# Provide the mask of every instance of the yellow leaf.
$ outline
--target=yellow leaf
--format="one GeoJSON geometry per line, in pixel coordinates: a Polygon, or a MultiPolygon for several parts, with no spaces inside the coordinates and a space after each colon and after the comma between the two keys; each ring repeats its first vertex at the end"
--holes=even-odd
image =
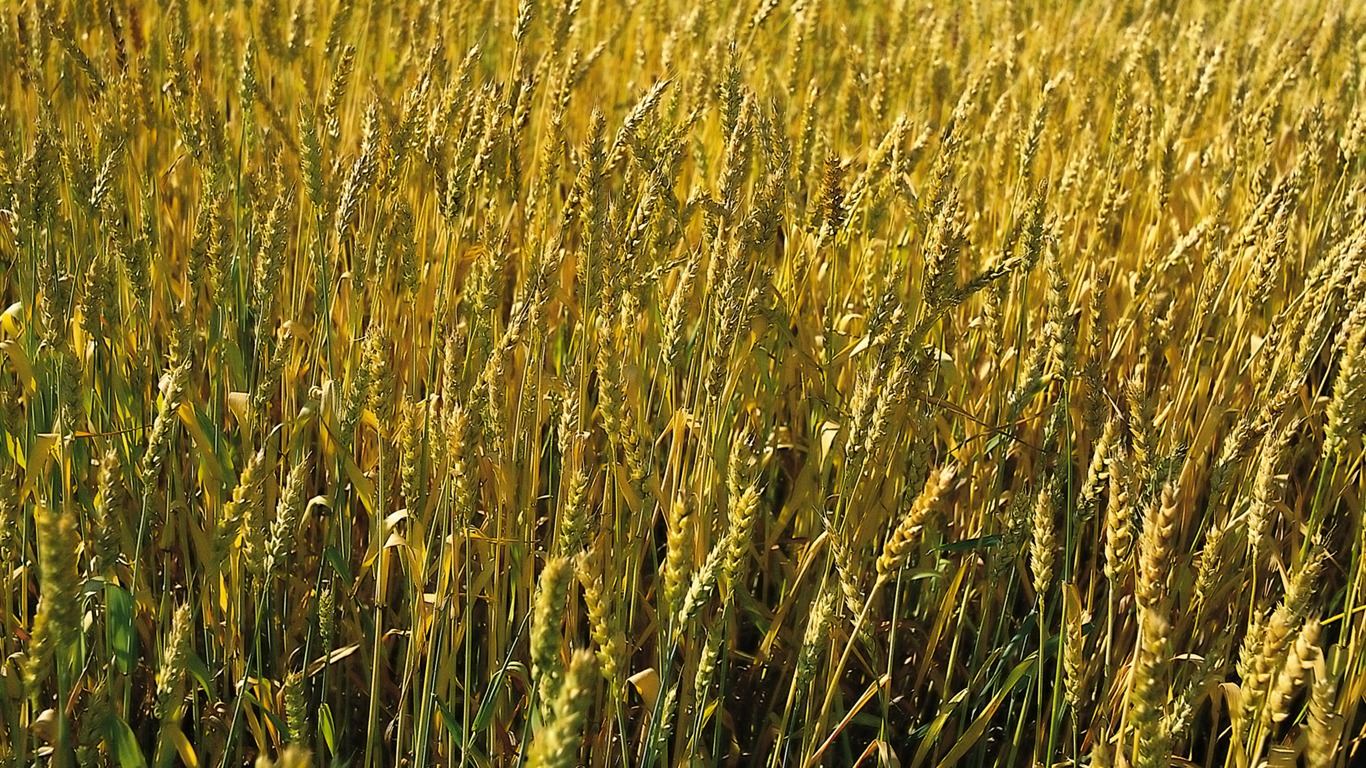
{"type": "Polygon", "coordinates": [[[6,338],[14,338],[20,335],[23,311],[23,306],[22,302],[16,302],[9,306],[0,317],[0,330],[6,338]]]}
{"type": "Polygon", "coordinates": [[[58,721],[56,709],[48,708],[39,714],[33,722],[31,726],[32,730],[37,737],[47,743],[53,743],[56,737],[58,721]]]}
{"type": "Polygon", "coordinates": [[[170,736],[181,759],[187,768],[195,768],[199,765],[197,755],[192,745],[179,727],[173,727],[170,732],[170,736]]]}
{"type": "Polygon", "coordinates": [[[660,686],[660,676],[655,668],[651,667],[634,674],[628,678],[628,682],[638,691],[644,701],[652,703],[656,700],[660,686]]]}
{"type": "Polygon", "coordinates": [[[840,431],[840,424],[826,420],[818,428],[819,442],[822,461],[826,460],[840,431]]]}
{"type": "Polygon", "coordinates": [[[221,483],[223,478],[222,469],[218,462],[213,449],[213,443],[201,426],[193,404],[184,402],[177,411],[182,423],[191,436],[198,449],[206,469],[215,481],[221,483]]]}
{"type": "Polygon", "coordinates": [[[26,457],[27,462],[24,481],[19,494],[18,503],[22,503],[32,494],[41,475],[46,469],[48,463],[52,458],[54,448],[59,444],[60,436],[55,433],[39,433],[36,437],[31,453],[26,457]]]}
{"type": "Polygon", "coordinates": [[[642,501],[631,482],[629,475],[625,467],[620,464],[615,464],[613,468],[616,480],[617,489],[621,494],[633,514],[639,514],[642,506],[642,501]]]}
{"type": "Polygon", "coordinates": [[[356,464],[352,456],[348,453],[342,453],[343,465],[346,474],[367,512],[373,515],[376,509],[373,484],[362,472],[356,464]]]}
{"type": "Polygon", "coordinates": [[[1075,584],[1068,583],[1064,585],[1064,597],[1065,615],[1068,621],[1077,621],[1083,617],[1081,600],[1079,592],[1075,584]]]}
{"type": "Polygon", "coordinates": [[[835,727],[830,735],[811,758],[804,764],[804,768],[813,768],[826,751],[834,744],[841,732],[845,730],[857,715],[879,690],[888,686],[890,682],[890,675],[885,674],[877,680],[871,683],[861,696],[835,727]]]}
{"type": "Polygon", "coordinates": [[[249,419],[249,411],[250,405],[249,394],[245,392],[230,392],[227,397],[227,404],[229,409],[239,423],[246,423],[249,419]]]}
{"type": "Polygon", "coordinates": [[[306,677],[311,677],[322,671],[328,665],[333,664],[357,652],[360,648],[360,644],[353,644],[348,646],[334,650],[322,659],[316,660],[308,669],[306,677]]]}
{"type": "Polygon", "coordinates": [[[37,390],[36,382],[31,365],[23,349],[18,343],[11,341],[0,342],[0,349],[8,355],[15,370],[16,375],[27,393],[32,394],[37,390]]]}
{"type": "Polygon", "coordinates": [[[933,349],[931,354],[937,358],[940,374],[945,386],[949,388],[953,388],[961,385],[962,379],[957,366],[952,356],[942,349],[933,349]]]}

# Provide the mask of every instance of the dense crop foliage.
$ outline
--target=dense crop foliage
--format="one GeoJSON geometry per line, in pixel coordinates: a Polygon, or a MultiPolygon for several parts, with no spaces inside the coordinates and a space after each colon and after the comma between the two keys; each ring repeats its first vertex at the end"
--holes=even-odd
{"type": "Polygon", "coordinates": [[[1366,639],[1362,429],[1366,421],[1366,8],[1327,0],[1051,2],[565,0],[237,0],[6,0],[0,13],[0,765],[217,765],[704,766],[1351,765],[1362,759],[1366,639]]]}

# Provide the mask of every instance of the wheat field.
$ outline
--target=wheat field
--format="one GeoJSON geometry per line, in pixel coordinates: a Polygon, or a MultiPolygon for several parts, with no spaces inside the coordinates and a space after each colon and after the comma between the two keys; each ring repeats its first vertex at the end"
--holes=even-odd
{"type": "Polygon", "coordinates": [[[1338,768],[1366,764],[1366,578],[1362,431],[1366,423],[1366,4],[1328,0],[962,0],[756,0],[694,3],[681,0],[3,0],[0,24],[0,766],[681,766],[1338,768]]]}

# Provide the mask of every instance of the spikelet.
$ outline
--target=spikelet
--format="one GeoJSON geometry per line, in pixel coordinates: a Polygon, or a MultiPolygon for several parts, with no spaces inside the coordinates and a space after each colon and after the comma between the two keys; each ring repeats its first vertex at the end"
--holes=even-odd
{"type": "Polygon", "coordinates": [[[693,681],[693,692],[694,700],[700,704],[705,703],[715,678],[720,658],[722,643],[724,637],[723,622],[714,622],[707,627],[693,681]]]}
{"type": "Polygon", "coordinates": [[[1135,486],[1140,492],[1144,492],[1155,465],[1152,442],[1151,404],[1146,393],[1145,371],[1139,366],[1131,375],[1125,385],[1126,412],[1129,442],[1130,471],[1135,479],[1135,486]]]}
{"type": "Polygon", "coordinates": [[[187,655],[189,647],[192,614],[190,605],[186,604],[177,607],[172,620],[170,630],[162,644],[160,662],[156,677],[156,714],[165,727],[177,723],[185,694],[185,677],[187,670],[187,655]]]}
{"type": "Polygon", "coordinates": [[[637,430],[634,410],[626,398],[622,367],[622,352],[618,347],[612,325],[600,318],[599,323],[600,344],[598,348],[597,365],[599,388],[599,411],[602,417],[604,428],[612,442],[618,446],[632,482],[638,485],[647,474],[648,454],[637,430]]]}
{"type": "Polygon", "coordinates": [[[1024,545],[1029,530],[1034,498],[1023,490],[1011,493],[1008,500],[1002,499],[994,516],[1001,534],[1001,545],[991,556],[990,565],[993,576],[998,578],[1015,567],[1016,557],[1024,545]]]}
{"type": "Polygon", "coordinates": [[[336,636],[336,610],[334,589],[332,583],[328,581],[322,585],[317,596],[316,611],[320,644],[323,649],[330,649],[336,636]]]}
{"type": "Polygon", "coordinates": [[[1225,524],[1215,523],[1207,529],[1194,588],[1194,602],[1200,606],[1202,613],[1214,606],[1211,599],[1218,584],[1217,580],[1225,573],[1226,562],[1223,551],[1223,540],[1226,533],[1225,524]]]}
{"type": "Polygon", "coordinates": [[[381,139],[377,104],[372,101],[367,108],[364,121],[364,133],[360,155],[356,157],[342,182],[333,223],[334,232],[339,242],[345,242],[360,237],[360,209],[367,194],[376,181],[378,166],[378,155],[381,139]]]}
{"type": "Polygon", "coordinates": [[[866,425],[860,425],[857,432],[851,427],[851,434],[863,433],[864,437],[861,445],[856,445],[857,450],[856,457],[858,464],[854,477],[859,477],[866,467],[866,462],[876,456],[884,444],[888,435],[888,426],[893,412],[904,402],[908,389],[908,382],[912,379],[915,372],[900,358],[891,362],[890,367],[877,390],[877,394],[866,425]]]}
{"type": "Polygon", "coordinates": [[[96,92],[104,91],[107,82],[94,63],[79,45],[75,28],[70,17],[59,18],[55,15],[57,7],[49,5],[41,5],[40,16],[45,30],[67,55],[76,67],[85,77],[96,92]]]}
{"type": "Polygon", "coordinates": [[[564,672],[562,653],[563,637],[560,629],[568,604],[570,584],[573,577],[573,570],[569,559],[561,557],[552,559],[547,563],[540,576],[533,606],[530,639],[530,646],[533,676],[539,686],[541,701],[548,703],[556,702],[564,672]]]}
{"type": "Polygon", "coordinates": [[[554,23],[553,21],[549,50],[557,52],[562,52],[568,49],[567,45],[573,24],[581,5],[581,0],[565,0],[559,4],[554,23]]]}
{"type": "Polygon", "coordinates": [[[69,345],[65,345],[56,350],[57,386],[59,422],[60,432],[71,433],[86,426],[86,419],[83,406],[82,389],[84,375],[81,362],[69,345]]]}
{"type": "Polygon", "coordinates": [[[1305,685],[1311,667],[1320,653],[1318,645],[1320,626],[1316,619],[1310,619],[1302,625],[1293,644],[1291,644],[1274,683],[1267,695],[1267,701],[1262,714],[1262,727],[1268,729],[1283,722],[1290,716],[1291,701],[1305,685]]]}
{"type": "Polygon", "coordinates": [[[951,192],[946,203],[940,211],[925,247],[924,297],[931,308],[938,308],[949,303],[956,293],[960,255],[967,243],[964,224],[961,215],[957,190],[951,192]]]}
{"type": "Polygon", "coordinates": [[[1286,453],[1290,447],[1298,430],[1298,421],[1284,426],[1280,432],[1264,441],[1247,512],[1247,536],[1248,546],[1255,562],[1259,560],[1266,534],[1277,514],[1281,485],[1281,481],[1278,474],[1286,453]]]}
{"type": "Polygon", "coordinates": [[[1052,91],[1057,87],[1057,78],[1049,81],[1044,85],[1043,91],[1036,108],[1026,135],[1026,139],[1021,148],[1019,161],[1020,175],[1026,182],[1031,178],[1034,159],[1037,155],[1050,106],[1052,91]]]}
{"type": "Polygon", "coordinates": [[[342,40],[346,38],[348,28],[356,5],[355,0],[340,0],[332,14],[324,49],[324,58],[331,60],[339,49],[342,40]]]}
{"type": "Polygon", "coordinates": [[[255,36],[247,38],[242,56],[239,74],[238,100],[242,115],[244,131],[248,141],[253,141],[255,132],[253,111],[258,94],[259,84],[257,80],[256,73],[259,67],[257,46],[255,36]]]}
{"type": "Polygon", "coordinates": [[[615,168],[620,161],[628,145],[639,145],[638,133],[644,124],[658,108],[665,91],[673,81],[666,78],[656,82],[627,114],[608,152],[606,164],[606,168],[615,168]]]}
{"type": "Polygon", "coordinates": [[[424,482],[424,446],[428,409],[426,401],[404,400],[402,407],[402,422],[397,436],[399,445],[399,473],[403,498],[410,514],[422,516],[426,502],[426,486],[424,482]]]}
{"type": "Polygon", "coordinates": [[[1061,259],[1055,249],[1049,248],[1045,262],[1047,284],[1046,301],[1047,305],[1046,320],[1043,331],[1048,343],[1046,368],[1051,371],[1052,380],[1064,381],[1071,376],[1076,356],[1076,344],[1080,315],[1078,311],[1069,310],[1070,301],[1069,296],[1070,287],[1062,270],[1061,259]]]}
{"type": "Polygon", "coordinates": [[[1101,495],[1106,488],[1111,470],[1111,455],[1116,449],[1116,445],[1119,438],[1120,420],[1112,415],[1106,422],[1104,429],[1094,445],[1086,477],[1079,494],[1077,504],[1078,516],[1081,521],[1088,521],[1094,516],[1099,507],[1101,495]]]}
{"type": "Polygon", "coordinates": [[[814,678],[821,655],[828,645],[827,630],[832,617],[836,596],[830,589],[822,589],[811,608],[794,672],[794,686],[797,691],[804,691],[814,678]]]}
{"type": "Polygon", "coordinates": [[[354,46],[348,44],[342,50],[326,93],[322,115],[325,133],[334,144],[339,140],[341,127],[340,112],[343,101],[346,97],[355,63],[356,50],[354,46]]]}
{"type": "Polygon", "coordinates": [[[863,453],[864,441],[860,439],[869,432],[869,426],[876,403],[876,394],[881,391],[880,385],[886,373],[886,366],[891,362],[879,356],[872,361],[868,370],[857,378],[850,400],[849,409],[851,416],[847,436],[846,452],[850,467],[848,471],[851,477],[858,478],[867,456],[863,453]]]}
{"type": "Polygon", "coordinates": [[[18,502],[19,494],[19,485],[14,474],[14,468],[7,460],[0,460],[0,559],[6,559],[14,556],[14,549],[20,537],[16,535],[22,507],[18,502]]]}
{"type": "Polygon", "coordinates": [[[672,291],[665,316],[663,334],[660,345],[662,362],[667,369],[676,369],[683,350],[684,327],[687,321],[687,306],[701,259],[701,250],[695,250],[682,269],[672,291]]]}
{"type": "Polygon", "coordinates": [[[558,526],[555,543],[555,551],[561,555],[571,555],[582,549],[588,524],[587,494],[588,478],[581,461],[575,464],[563,481],[565,487],[562,505],[558,520],[558,526]]]}
{"type": "Polygon", "coordinates": [[[298,60],[304,46],[306,36],[305,25],[313,20],[313,15],[308,7],[299,3],[289,15],[288,32],[282,56],[287,60],[298,60]]]}
{"type": "Polygon", "coordinates": [[[584,727],[593,697],[593,682],[596,677],[593,653],[579,649],[572,655],[563,684],[551,702],[545,727],[535,736],[527,760],[528,768],[571,768],[579,764],[579,754],[584,727]]]}
{"type": "Polygon", "coordinates": [[[1164,727],[1163,710],[1169,696],[1166,679],[1171,651],[1170,624],[1157,610],[1141,610],[1141,625],[1139,641],[1134,653],[1133,682],[1129,698],[1132,726],[1136,736],[1132,764],[1137,768],[1158,768],[1166,764],[1170,747],[1164,727]]]}
{"type": "Polygon", "coordinates": [[[283,685],[283,696],[285,705],[287,732],[287,743],[293,745],[307,745],[311,740],[307,716],[305,697],[305,685],[303,675],[297,672],[291,672],[285,678],[283,685]]]}
{"type": "Polygon", "coordinates": [[[353,451],[357,427],[364,409],[368,407],[376,411],[376,418],[382,427],[390,423],[393,390],[383,385],[381,381],[387,371],[391,369],[387,361],[389,357],[386,335],[382,327],[374,327],[362,344],[360,364],[347,390],[344,409],[340,419],[340,440],[343,450],[353,451]]]}
{"type": "Polygon", "coordinates": [[[1034,340],[1021,368],[1023,375],[1020,384],[1011,392],[1007,406],[1010,414],[1017,415],[1021,413],[1033,397],[1046,387],[1045,371],[1048,361],[1048,355],[1051,345],[1046,342],[1046,338],[1034,340]]]}
{"type": "Polygon", "coordinates": [[[1328,671],[1321,655],[1313,667],[1313,675],[1309,706],[1308,731],[1309,735],[1305,756],[1306,768],[1329,768],[1335,764],[1338,756],[1342,716],[1336,712],[1337,683],[1328,671]]]}
{"type": "Polygon", "coordinates": [[[1047,231],[1048,225],[1048,196],[1049,188],[1047,182],[1040,182],[1032,193],[1025,221],[1025,242],[1022,271],[1027,273],[1032,271],[1044,254],[1048,239],[1047,231]]]}
{"type": "Polygon", "coordinates": [[[315,113],[310,103],[304,100],[300,105],[299,134],[301,174],[308,200],[315,207],[322,211],[320,218],[326,219],[330,212],[322,210],[326,200],[322,149],[317,130],[315,113]]]}
{"type": "Polygon", "coordinates": [[[1267,611],[1254,611],[1250,618],[1248,628],[1239,651],[1236,669],[1241,680],[1240,689],[1240,700],[1242,705],[1240,729],[1245,733],[1252,727],[1251,718],[1260,713],[1260,708],[1265,696],[1265,684],[1259,679],[1258,666],[1269,640],[1267,629],[1270,615],[1267,611]]]}
{"type": "Polygon", "coordinates": [[[1162,730],[1167,734],[1168,744],[1175,744],[1188,736],[1193,721],[1203,698],[1207,696],[1211,688],[1217,685],[1224,679],[1228,652],[1231,641],[1229,635],[1225,634],[1218,637],[1210,648],[1198,662],[1178,691],[1173,691],[1172,699],[1168,704],[1162,730]]]}
{"type": "Polygon", "coordinates": [[[720,112],[720,128],[723,136],[732,136],[740,123],[742,111],[742,103],[744,96],[741,80],[741,63],[737,42],[732,40],[728,43],[723,77],[720,80],[718,91],[718,104],[720,112]]]}
{"type": "Polygon", "coordinates": [[[1066,697],[1075,717],[1081,718],[1081,709],[1087,702],[1087,691],[1088,669],[1086,645],[1086,637],[1082,628],[1086,619],[1076,587],[1072,584],[1064,584],[1064,611],[1063,662],[1066,697]]]}
{"type": "Polygon", "coordinates": [[[266,535],[269,527],[265,518],[266,486],[269,473],[265,465],[265,449],[261,448],[253,455],[242,472],[229,502],[224,505],[223,515],[215,532],[214,552],[217,557],[225,556],[241,535],[243,563],[253,575],[264,575],[268,555],[266,535]]]}
{"type": "Polygon", "coordinates": [[[1055,550],[1057,546],[1056,526],[1054,517],[1055,513],[1050,484],[1045,480],[1037,495],[1034,506],[1032,522],[1032,537],[1030,545],[1030,568],[1033,579],[1033,585],[1038,601],[1042,603],[1052,584],[1055,550]]]}
{"type": "Polygon", "coordinates": [[[25,672],[30,686],[39,686],[55,664],[60,675],[74,657],[82,626],[81,602],[76,598],[81,588],[75,549],[80,540],[71,518],[41,504],[33,512],[38,541],[40,598],[37,613],[33,621],[27,665],[25,672]]]}
{"type": "Polygon", "coordinates": [[[102,339],[106,327],[115,327],[119,326],[117,298],[115,294],[116,286],[116,276],[109,255],[102,251],[91,260],[81,293],[80,313],[82,330],[90,339],[102,339]]]}
{"type": "Polygon", "coordinates": [[[627,641],[619,623],[620,614],[609,601],[612,593],[609,585],[605,584],[603,568],[590,565],[590,553],[582,553],[574,560],[574,568],[581,586],[588,613],[591,637],[598,647],[596,653],[599,671],[613,692],[621,691],[623,683],[620,673],[619,659],[623,658],[627,651],[627,641]]]}
{"type": "Polygon", "coordinates": [[[1242,680],[1242,726],[1245,733],[1260,722],[1277,676],[1306,619],[1310,601],[1315,593],[1326,552],[1316,544],[1293,574],[1281,601],[1269,615],[1263,614],[1255,616],[1240,651],[1237,669],[1242,680]]]}
{"type": "Polygon", "coordinates": [[[701,567],[695,572],[683,597],[674,625],[674,634],[678,635],[687,624],[696,617],[711,596],[715,588],[719,572],[724,562],[726,551],[726,542],[723,540],[710,550],[701,567]]]}
{"type": "Polygon", "coordinates": [[[290,473],[278,503],[275,517],[270,527],[270,535],[267,547],[267,573],[271,577],[284,567],[294,550],[300,521],[306,500],[307,485],[311,472],[311,460],[306,457],[294,466],[290,473]]]}
{"type": "Polygon", "coordinates": [[[723,582],[727,587],[725,595],[727,600],[733,600],[735,592],[744,581],[744,572],[743,568],[752,540],[759,502],[758,489],[753,485],[749,485],[736,497],[732,496],[730,511],[724,542],[725,554],[721,575],[723,582]]]}
{"type": "Polygon", "coordinates": [[[750,266],[743,250],[737,246],[725,251],[719,251],[712,261],[708,284],[713,285],[720,281],[719,295],[713,302],[713,320],[716,328],[713,354],[708,362],[705,389],[709,403],[719,400],[732,378],[732,363],[735,358],[736,343],[748,323],[759,286],[755,285],[755,291],[746,292],[745,285],[751,281],[750,266]]]}
{"type": "Polygon", "coordinates": [[[1145,516],[1138,552],[1138,560],[1135,594],[1140,606],[1151,608],[1164,604],[1169,588],[1169,575],[1171,570],[1179,508],[1177,502],[1177,490],[1171,482],[1164,485],[1159,499],[1154,500],[1145,516]]]}
{"type": "Polygon", "coordinates": [[[1366,426],[1366,312],[1354,312],[1354,326],[1349,329],[1344,326],[1345,341],[1338,372],[1333,385],[1333,393],[1326,414],[1324,449],[1325,454],[1332,456],[1341,452],[1352,435],[1361,433],[1366,426]]]}
{"type": "Polygon", "coordinates": [[[844,531],[836,525],[830,515],[823,515],[822,520],[845,607],[851,616],[857,616],[863,606],[865,594],[864,589],[866,580],[844,531]]]}
{"type": "Polygon", "coordinates": [[[162,465],[170,449],[174,425],[178,419],[177,412],[185,397],[189,382],[190,366],[189,360],[185,360],[172,367],[168,374],[166,387],[148,439],[141,466],[141,475],[149,494],[159,476],[162,465]]]}
{"type": "Polygon", "coordinates": [[[1133,535],[1135,511],[1135,503],[1132,478],[1129,472],[1130,459],[1127,452],[1120,446],[1112,460],[1113,464],[1108,477],[1108,499],[1105,522],[1105,560],[1104,571],[1114,589],[1131,568],[1134,540],[1133,535]]]}
{"type": "Polygon", "coordinates": [[[536,3],[531,0],[519,0],[513,32],[513,39],[519,47],[524,43],[536,13],[536,3]]]}
{"type": "Polygon", "coordinates": [[[1258,412],[1246,414],[1237,424],[1224,442],[1219,457],[1211,471],[1211,496],[1217,497],[1227,488],[1236,469],[1274,424],[1296,393],[1297,386],[1286,386],[1275,396],[1267,401],[1258,412]]]}
{"type": "MultiPolygon", "coordinates": [[[[118,559],[121,547],[121,533],[124,523],[122,509],[126,499],[126,492],[123,487],[123,471],[117,451],[111,445],[100,460],[99,483],[99,492],[96,499],[94,523],[95,530],[92,543],[95,551],[91,570],[98,574],[106,574],[118,559]]],[[[7,473],[0,469],[0,499],[8,490],[3,485],[7,473]]],[[[5,525],[4,514],[0,511],[0,526],[5,525]]],[[[0,541],[0,552],[5,548],[0,541]]],[[[17,497],[17,488],[14,492],[17,497]]]]}
{"type": "Polygon", "coordinates": [[[846,217],[845,198],[843,187],[844,172],[839,157],[832,156],[825,159],[820,196],[821,227],[820,232],[820,243],[824,244],[832,240],[844,225],[846,217]]]}
{"type": "Polygon", "coordinates": [[[680,499],[675,499],[666,510],[666,523],[668,527],[666,535],[666,550],[661,579],[663,587],[661,593],[663,600],[662,610],[668,615],[675,615],[679,610],[685,589],[687,576],[686,571],[688,561],[692,554],[691,517],[691,508],[680,499]]]}
{"type": "Polygon", "coordinates": [[[955,477],[957,469],[954,464],[948,464],[931,474],[923,489],[885,544],[876,564],[878,582],[886,582],[892,579],[911,556],[928,514],[936,508],[955,477]]]}
{"type": "Polygon", "coordinates": [[[615,287],[604,283],[612,282],[600,279],[594,280],[585,271],[590,260],[600,269],[604,258],[610,254],[607,226],[609,209],[605,176],[606,154],[605,140],[606,118],[600,111],[594,110],[591,120],[589,133],[583,153],[584,159],[575,183],[575,190],[583,206],[582,214],[585,225],[585,242],[586,258],[580,260],[578,278],[581,285],[592,286],[597,296],[595,303],[610,305],[602,294],[605,289],[615,287]]]}

